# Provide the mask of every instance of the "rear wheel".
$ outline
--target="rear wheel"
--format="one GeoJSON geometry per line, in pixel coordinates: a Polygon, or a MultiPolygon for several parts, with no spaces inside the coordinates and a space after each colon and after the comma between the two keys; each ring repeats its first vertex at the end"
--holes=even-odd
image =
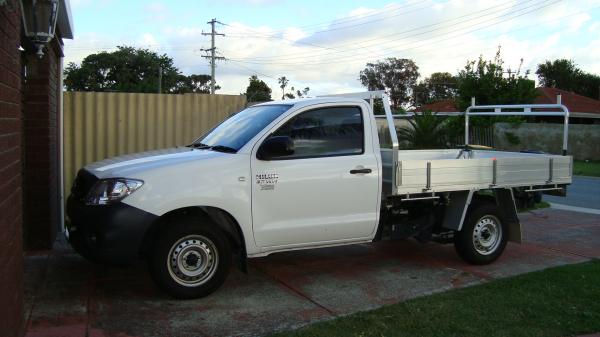
{"type": "Polygon", "coordinates": [[[159,234],[150,260],[150,272],[155,282],[166,292],[175,298],[194,298],[203,297],[213,292],[223,284],[229,272],[231,261],[231,251],[229,243],[226,237],[218,227],[208,220],[198,217],[182,217],[175,220],[173,224],[165,224],[165,230],[159,234]]]}
{"type": "Polygon", "coordinates": [[[497,205],[490,203],[477,203],[472,205],[467,218],[461,231],[455,233],[455,248],[459,256],[466,261],[473,264],[487,264],[493,262],[501,255],[505,248],[507,241],[507,234],[505,223],[505,218],[497,205]]]}

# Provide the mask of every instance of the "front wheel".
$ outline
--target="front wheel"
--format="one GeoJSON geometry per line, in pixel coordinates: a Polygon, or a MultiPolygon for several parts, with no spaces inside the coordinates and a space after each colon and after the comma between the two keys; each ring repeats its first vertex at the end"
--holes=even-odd
{"type": "Polygon", "coordinates": [[[231,261],[231,251],[229,243],[222,231],[211,223],[203,219],[194,217],[178,218],[175,223],[165,224],[165,228],[158,238],[150,262],[150,271],[154,280],[162,289],[173,297],[186,299],[204,297],[218,289],[224,282],[229,272],[231,261]]]}
{"type": "Polygon", "coordinates": [[[507,243],[507,234],[504,217],[497,205],[490,203],[481,203],[477,204],[473,204],[471,209],[461,231],[455,233],[455,248],[459,256],[466,261],[473,264],[488,264],[494,261],[501,255],[505,248],[507,243]]]}

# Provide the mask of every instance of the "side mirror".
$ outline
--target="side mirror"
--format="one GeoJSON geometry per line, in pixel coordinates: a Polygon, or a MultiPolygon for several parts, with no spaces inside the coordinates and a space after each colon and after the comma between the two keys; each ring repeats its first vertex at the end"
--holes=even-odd
{"type": "Polygon", "coordinates": [[[257,153],[257,158],[261,160],[270,160],[273,158],[291,155],[294,154],[294,145],[293,141],[290,137],[286,136],[271,136],[264,141],[260,147],[257,153]]]}

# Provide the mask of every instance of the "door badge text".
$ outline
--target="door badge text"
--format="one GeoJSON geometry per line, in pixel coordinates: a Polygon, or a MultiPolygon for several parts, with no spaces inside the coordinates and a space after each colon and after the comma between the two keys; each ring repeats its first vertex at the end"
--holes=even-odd
{"type": "Polygon", "coordinates": [[[260,190],[274,190],[277,183],[279,177],[277,173],[265,173],[261,174],[257,174],[256,177],[256,184],[260,185],[260,190]]]}

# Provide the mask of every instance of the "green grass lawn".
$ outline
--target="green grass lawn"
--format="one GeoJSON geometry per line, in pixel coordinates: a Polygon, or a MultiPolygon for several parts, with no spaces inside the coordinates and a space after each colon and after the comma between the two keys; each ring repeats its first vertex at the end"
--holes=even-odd
{"type": "Polygon", "coordinates": [[[600,177],[600,161],[587,161],[574,160],[573,175],[591,176],[600,177]]]}
{"type": "Polygon", "coordinates": [[[425,336],[460,337],[481,336],[485,337],[498,336],[546,336],[550,337],[567,336],[600,332],[600,260],[554,268],[490,282],[485,284],[419,298],[370,311],[357,313],[330,321],[317,323],[299,330],[284,332],[274,336],[425,336]]]}

